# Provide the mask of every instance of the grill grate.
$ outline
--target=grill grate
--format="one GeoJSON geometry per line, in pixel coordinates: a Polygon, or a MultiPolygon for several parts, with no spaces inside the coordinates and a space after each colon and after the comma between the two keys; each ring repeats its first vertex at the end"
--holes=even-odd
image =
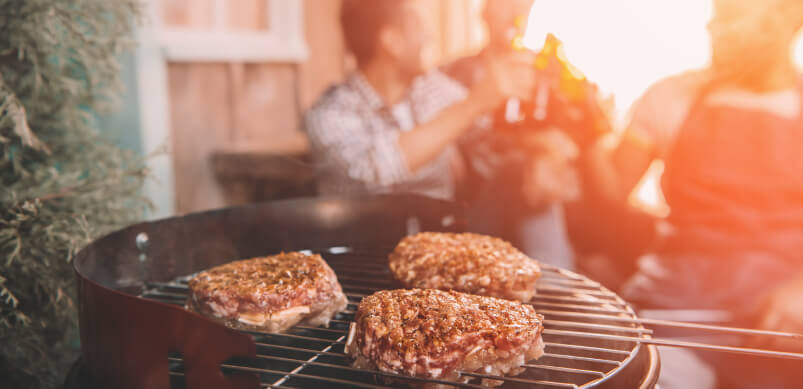
{"type": "MultiPolygon", "coordinates": [[[[546,346],[544,355],[538,360],[525,364],[526,371],[517,377],[503,377],[466,372],[462,375],[504,381],[503,388],[531,387],[556,388],[590,388],[608,380],[632,361],[640,345],[633,337],[646,338],[653,332],[641,325],[632,309],[618,296],[595,282],[569,271],[544,265],[536,297],[531,303],[545,317],[543,338],[546,346]]],[[[328,329],[298,325],[283,334],[245,331],[255,338],[258,356],[255,360],[229,361],[221,366],[224,372],[251,372],[260,374],[262,388],[304,388],[325,386],[329,388],[388,388],[387,379],[417,383],[437,383],[466,388],[484,388],[476,383],[461,384],[447,381],[402,376],[390,373],[353,368],[351,359],[343,351],[349,327],[361,298],[378,290],[402,287],[392,277],[386,263],[387,254],[369,250],[339,247],[303,251],[321,254],[335,271],[350,304],[332,320],[328,329]]],[[[183,306],[188,296],[187,282],[190,275],[167,283],[149,283],[140,297],[183,306]]],[[[168,355],[172,387],[183,387],[183,361],[180,355],[168,355]]]]}

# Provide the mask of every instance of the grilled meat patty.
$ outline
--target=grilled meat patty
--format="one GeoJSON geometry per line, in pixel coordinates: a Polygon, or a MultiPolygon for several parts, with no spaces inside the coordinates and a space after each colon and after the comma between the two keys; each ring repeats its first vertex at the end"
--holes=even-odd
{"type": "Polygon", "coordinates": [[[425,232],[403,238],[389,257],[389,266],[395,277],[407,287],[452,290],[481,295],[521,301],[530,301],[535,294],[535,284],[541,273],[538,263],[502,239],[473,233],[442,233],[425,232]]]}
{"type": "MultiPolygon", "coordinates": [[[[544,346],[541,337],[543,317],[535,312],[532,306],[517,302],[456,292],[431,289],[403,289],[388,291],[380,291],[364,298],[360,304],[346,344],[346,352],[355,359],[355,366],[406,375],[467,383],[471,377],[460,377],[459,371],[498,375],[518,375],[524,370],[521,365],[542,355],[544,346]]],[[[484,386],[497,386],[499,381],[483,380],[484,386]]],[[[438,388],[438,384],[426,384],[426,388],[438,388]]]]}
{"type": "Polygon", "coordinates": [[[215,267],[200,273],[189,281],[190,296],[187,307],[204,315],[220,319],[232,326],[279,332],[301,322],[314,326],[327,325],[334,314],[346,307],[347,300],[333,271],[319,255],[307,255],[295,252],[237,261],[215,267]]]}

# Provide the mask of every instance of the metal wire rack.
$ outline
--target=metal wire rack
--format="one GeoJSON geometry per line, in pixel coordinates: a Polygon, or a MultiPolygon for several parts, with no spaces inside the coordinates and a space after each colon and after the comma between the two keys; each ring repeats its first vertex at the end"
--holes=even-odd
{"type": "MultiPolygon", "coordinates": [[[[543,337],[546,346],[544,355],[540,359],[524,364],[525,372],[515,377],[494,376],[472,372],[460,372],[466,376],[503,381],[503,388],[592,388],[606,382],[629,366],[644,343],[706,349],[791,358],[803,358],[800,354],[786,353],[656,339],[651,337],[653,331],[644,325],[688,326],[703,330],[754,333],[757,331],[640,319],[624,300],[598,283],[578,274],[551,266],[543,266],[543,274],[538,284],[536,298],[530,303],[545,317],[543,337]]],[[[346,247],[330,247],[304,251],[322,255],[334,270],[349,300],[347,309],[338,313],[328,328],[298,325],[284,333],[245,331],[255,338],[258,354],[256,360],[231,360],[221,366],[223,372],[249,372],[259,374],[262,388],[303,388],[316,387],[339,388],[389,388],[391,382],[428,383],[470,388],[483,388],[475,380],[465,384],[430,379],[410,377],[379,371],[370,371],[352,367],[350,358],[344,352],[345,341],[358,304],[363,297],[379,290],[401,287],[392,277],[387,265],[387,254],[376,248],[368,250],[346,247]]],[[[187,282],[190,275],[165,283],[149,282],[141,297],[161,302],[183,306],[188,298],[187,282]]],[[[181,355],[172,354],[168,358],[172,387],[183,387],[184,364],[181,355]]],[[[767,335],[794,336],[798,335],[758,331],[767,335]]]]}
{"type": "MultiPolygon", "coordinates": [[[[653,332],[639,323],[633,310],[617,295],[585,277],[557,268],[546,266],[539,284],[536,298],[531,302],[537,310],[545,315],[544,326],[545,355],[525,365],[526,371],[517,377],[501,377],[469,372],[461,373],[468,376],[504,381],[503,387],[522,387],[569,388],[592,387],[614,375],[632,360],[641,344],[635,338],[647,338],[653,332]]],[[[330,387],[388,388],[387,380],[445,384],[457,387],[482,388],[476,383],[460,384],[452,382],[400,376],[395,374],[351,368],[351,359],[344,352],[344,346],[350,324],[361,298],[378,290],[401,287],[393,278],[387,266],[387,255],[376,250],[363,250],[344,247],[331,247],[307,252],[321,254],[335,271],[349,301],[347,309],[337,314],[328,329],[297,325],[285,333],[246,332],[254,336],[257,346],[257,360],[231,361],[221,366],[224,372],[244,371],[260,374],[262,388],[330,387]]],[[[167,283],[150,283],[140,297],[182,306],[188,297],[187,276],[167,283]]],[[[176,387],[182,387],[183,361],[180,355],[169,355],[170,374],[176,387]]]]}

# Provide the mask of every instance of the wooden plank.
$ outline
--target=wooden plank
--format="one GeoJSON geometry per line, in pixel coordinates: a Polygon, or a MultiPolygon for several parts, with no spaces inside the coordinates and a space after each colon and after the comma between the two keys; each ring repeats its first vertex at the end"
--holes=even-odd
{"type": "Polygon", "coordinates": [[[300,110],[307,110],[327,87],[342,80],[347,71],[345,63],[347,54],[343,40],[339,19],[340,0],[304,0],[304,22],[305,34],[310,55],[307,61],[300,63],[298,67],[299,75],[298,89],[300,110]]]}
{"type": "Polygon", "coordinates": [[[232,96],[233,133],[232,140],[238,143],[244,142],[260,144],[266,151],[284,152],[286,150],[276,150],[274,146],[283,144],[282,138],[291,136],[299,131],[300,125],[300,115],[297,103],[296,90],[296,73],[295,66],[287,64],[236,64],[230,69],[240,69],[237,77],[230,77],[232,96]]]}
{"type": "Polygon", "coordinates": [[[464,56],[470,55],[480,50],[483,43],[484,29],[484,23],[481,18],[481,13],[484,3],[479,0],[440,0],[441,8],[440,12],[441,58],[441,62],[450,62],[464,56]]]}
{"type": "Polygon", "coordinates": [[[210,166],[209,157],[214,149],[225,143],[231,130],[231,120],[228,72],[225,64],[199,64],[169,63],[168,68],[168,79],[171,114],[172,149],[175,184],[176,210],[178,214],[220,207],[224,205],[223,197],[210,166]]]}

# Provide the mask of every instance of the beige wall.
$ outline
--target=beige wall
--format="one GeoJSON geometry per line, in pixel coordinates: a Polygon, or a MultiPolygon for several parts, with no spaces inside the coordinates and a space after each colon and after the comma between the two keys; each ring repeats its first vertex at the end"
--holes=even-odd
{"type": "MultiPolygon", "coordinates": [[[[338,19],[339,0],[304,0],[304,32],[310,55],[307,61],[299,64],[253,63],[169,63],[168,76],[176,203],[176,212],[183,213],[225,206],[220,189],[210,167],[210,154],[216,150],[231,150],[259,152],[299,153],[306,149],[306,141],[301,130],[300,116],[328,86],[343,79],[346,69],[347,57],[342,41],[338,19]]],[[[436,44],[442,60],[453,59],[476,48],[477,6],[480,0],[422,0],[440,26],[436,44]]],[[[212,18],[212,8],[198,0],[165,0],[162,11],[166,21],[176,25],[205,26],[212,18]]],[[[227,24],[246,29],[264,28],[252,15],[260,13],[265,0],[229,1],[227,24]]]]}

